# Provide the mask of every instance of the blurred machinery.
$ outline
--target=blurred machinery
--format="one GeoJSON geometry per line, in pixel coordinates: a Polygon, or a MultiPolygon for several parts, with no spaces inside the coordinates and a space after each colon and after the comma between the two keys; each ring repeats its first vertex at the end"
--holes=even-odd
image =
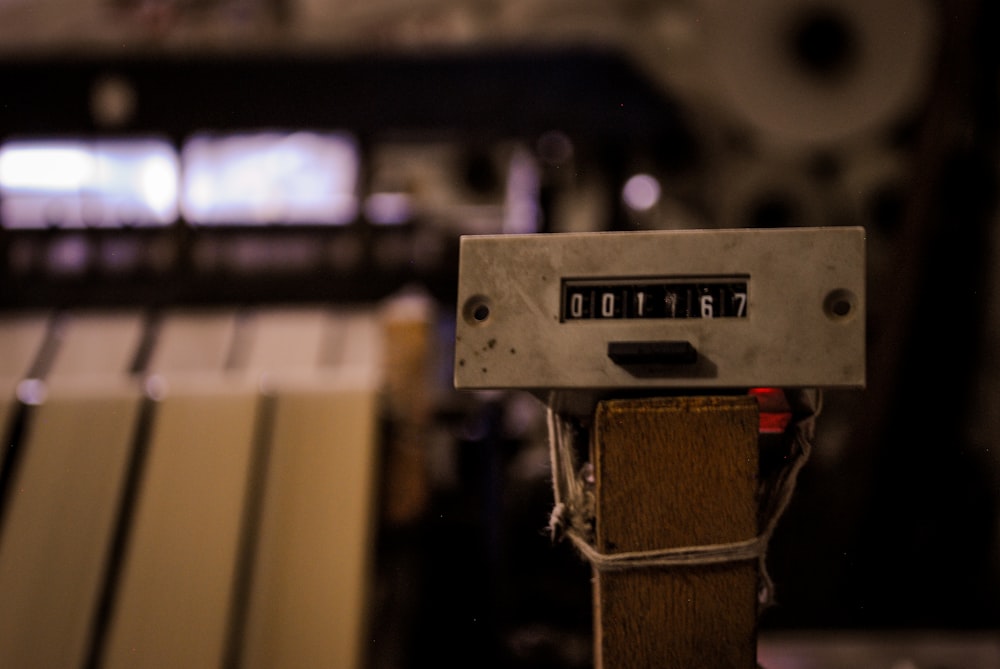
{"type": "MultiPolygon", "coordinates": [[[[214,364],[232,371],[260,372],[251,343],[259,323],[274,322],[274,347],[314,351],[328,367],[342,313],[367,314],[389,346],[363,359],[380,368],[378,502],[364,654],[371,666],[589,666],[588,570],[565,545],[551,546],[542,533],[550,503],[543,417],[534,399],[515,394],[455,394],[449,384],[459,234],[700,228],[863,225],[868,245],[868,390],[859,396],[828,394],[814,456],[771,546],[779,602],[762,620],[762,630],[900,629],[985,630],[1000,625],[1000,435],[997,431],[996,294],[986,270],[995,263],[998,55],[989,33],[997,18],[992,4],[920,0],[773,0],[750,4],[723,0],[607,2],[319,2],[315,0],[93,0],[77,3],[4,1],[0,5],[0,304],[4,323],[40,322],[27,363],[1,368],[12,389],[24,378],[39,378],[69,325],[97,313],[129,314],[136,339],[116,374],[147,381],[164,326],[189,313],[225,320],[233,347],[214,364]],[[307,346],[287,332],[314,332],[307,346]]],[[[25,454],[0,467],[0,543],[14,521],[14,486],[25,454]]],[[[3,433],[26,444],[25,398],[9,394],[3,433]]],[[[238,665],[249,614],[229,619],[227,667],[238,665]]],[[[89,666],[101,666],[96,648],[114,635],[106,620],[89,631],[89,666]]],[[[911,653],[912,666],[977,666],[978,659],[923,658],[911,653]]],[[[986,645],[981,666],[996,666],[995,647],[986,645]]]]}

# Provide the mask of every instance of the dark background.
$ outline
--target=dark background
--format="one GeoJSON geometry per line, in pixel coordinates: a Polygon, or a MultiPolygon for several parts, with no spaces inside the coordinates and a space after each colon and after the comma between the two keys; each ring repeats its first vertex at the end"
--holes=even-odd
{"type": "MultiPolygon", "coordinates": [[[[490,159],[495,146],[514,140],[533,150],[540,166],[542,230],[563,230],[557,210],[588,179],[615,194],[637,170],[657,174],[670,201],[701,227],[863,224],[868,232],[868,388],[827,392],[814,455],[774,539],[769,560],[779,602],[762,618],[762,629],[995,629],[1000,621],[1000,382],[997,241],[997,9],[989,2],[932,2],[934,37],[921,73],[924,84],[896,114],[853,136],[776,149],[733,110],[704,95],[658,77],[628,41],[554,40],[440,48],[283,50],[129,49],[123,54],[67,48],[10,51],[0,61],[0,139],[23,136],[89,137],[157,133],[179,144],[194,131],[314,127],[345,129],[358,136],[363,154],[386,140],[443,141],[458,148],[454,180],[477,198],[499,198],[505,176],[490,159]],[[129,81],[140,104],[122,124],[109,128],[91,112],[92,84],[110,72],[129,81]],[[539,139],[555,130],[572,140],[573,163],[546,163],[539,139]],[[853,169],[870,155],[890,156],[894,168],[882,181],[852,182],[853,169]],[[728,180],[734,163],[765,180],[728,180]]],[[[451,464],[435,478],[430,503],[410,524],[381,527],[374,630],[377,666],[589,666],[589,569],[564,545],[551,545],[544,532],[550,502],[540,404],[516,393],[482,396],[454,392],[448,386],[460,213],[439,211],[449,224],[419,218],[389,232],[363,219],[337,230],[229,229],[195,233],[181,222],[165,231],[93,230],[78,233],[96,247],[120,236],[145,242],[157,235],[178,250],[176,265],[123,277],[97,265],[69,278],[40,261],[26,269],[11,262],[13,249],[30,248],[39,257],[66,232],[56,228],[31,233],[0,229],[0,309],[44,306],[375,302],[407,286],[420,285],[434,298],[440,313],[433,439],[451,464]],[[188,257],[199,234],[222,246],[256,235],[271,242],[292,235],[312,235],[329,243],[359,243],[365,252],[353,266],[203,269],[188,257]],[[407,256],[393,264],[379,261],[379,246],[422,234],[434,236],[444,251],[429,262],[407,256]]],[[[836,90],[841,78],[870,65],[853,46],[863,33],[850,4],[802,2],[788,11],[800,21],[784,57],[807,81],[797,95],[836,90]]],[[[599,212],[600,230],[682,227],[680,218],[642,216],[611,196],[599,212]]]]}

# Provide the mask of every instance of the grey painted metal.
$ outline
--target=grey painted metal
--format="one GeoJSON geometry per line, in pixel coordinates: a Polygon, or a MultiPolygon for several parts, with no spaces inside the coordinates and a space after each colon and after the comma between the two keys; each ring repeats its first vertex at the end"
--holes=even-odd
{"type": "Polygon", "coordinates": [[[454,385],[464,389],[601,390],[672,388],[815,387],[863,387],[865,380],[865,239],[863,228],[826,228],[713,230],[486,236],[465,236],[461,241],[454,385]],[[626,279],[722,277],[749,276],[747,318],[625,319],[562,320],[562,284],[565,279],[626,279]],[[656,342],[687,341],[698,351],[699,361],[693,365],[668,365],[638,374],[611,361],[607,344],[622,341],[656,342]]]}

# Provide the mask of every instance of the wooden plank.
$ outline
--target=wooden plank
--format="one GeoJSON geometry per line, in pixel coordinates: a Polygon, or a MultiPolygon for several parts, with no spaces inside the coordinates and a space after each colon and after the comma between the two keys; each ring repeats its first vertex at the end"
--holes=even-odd
{"type": "Polygon", "coordinates": [[[377,357],[371,354],[380,347],[376,319],[369,313],[334,314],[318,310],[282,311],[259,314],[253,321],[244,371],[267,379],[269,440],[265,451],[259,454],[266,466],[257,502],[260,513],[249,521],[255,526],[250,569],[245,583],[247,610],[239,635],[239,665],[250,668],[335,666],[349,669],[363,666],[362,634],[365,627],[372,555],[378,374],[377,357]]]}
{"type": "MultiPolygon", "coordinates": [[[[17,405],[15,397],[17,386],[27,375],[45,340],[49,322],[49,315],[39,314],[10,315],[0,317],[0,439],[7,438],[12,427],[13,416],[17,405]]],[[[0,473],[3,469],[5,457],[0,450],[0,473]]]]}
{"type": "MultiPolygon", "coordinates": [[[[642,551],[736,542],[753,538],[757,534],[758,410],[753,397],[682,397],[607,401],[597,406],[592,444],[596,491],[596,549],[603,553],[642,551]]],[[[753,560],[717,565],[643,568],[595,573],[595,658],[598,669],[689,669],[697,666],[718,669],[750,669],[755,667],[758,564],[753,560]]]]}
{"type": "Polygon", "coordinates": [[[433,399],[427,389],[431,387],[432,355],[435,344],[433,326],[433,308],[429,299],[421,295],[404,295],[389,302],[383,311],[383,325],[385,345],[384,363],[385,375],[384,384],[386,413],[392,422],[385,448],[383,495],[381,502],[383,519],[390,528],[418,522],[424,515],[431,496],[426,438],[432,418],[433,399]]]}
{"type": "Polygon", "coordinates": [[[13,480],[0,548],[0,667],[82,667],[89,648],[91,625],[98,608],[106,562],[108,558],[129,461],[141,396],[136,385],[123,377],[104,383],[90,382],[78,386],[64,381],[50,384],[45,402],[32,410],[23,447],[23,454],[13,480]]]}
{"type": "Polygon", "coordinates": [[[49,325],[49,315],[41,313],[9,315],[0,316],[0,374],[0,378],[22,378],[27,374],[43,343],[49,325]]]}
{"type": "Polygon", "coordinates": [[[325,347],[320,359],[320,367],[336,367],[342,369],[350,367],[361,367],[367,369],[379,368],[383,365],[384,353],[386,347],[383,323],[376,313],[366,310],[351,310],[331,313],[328,317],[327,326],[329,332],[335,336],[328,336],[328,340],[335,340],[337,345],[325,347]]]}
{"type": "Polygon", "coordinates": [[[334,379],[276,383],[272,436],[249,602],[242,666],[248,669],[333,667],[355,669],[364,666],[362,636],[365,629],[372,557],[374,484],[376,455],[376,387],[371,378],[346,381],[334,379]]]}
{"type": "Polygon", "coordinates": [[[160,325],[155,346],[145,372],[152,374],[196,373],[201,372],[212,373],[222,371],[229,357],[235,333],[237,317],[234,311],[175,311],[166,314],[160,325]]]}
{"type": "MultiPolygon", "coordinates": [[[[76,381],[85,378],[106,380],[120,378],[128,372],[143,336],[144,324],[142,316],[137,312],[95,312],[71,317],[59,318],[51,326],[49,331],[39,342],[33,358],[42,357],[41,370],[30,370],[32,374],[41,373],[47,383],[68,379],[76,381]]],[[[12,435],[17,424],[22,426],[27,406],[43,402],[46,389],[42,382],[20,387],[21,408],[10,399],[10,390],[19,386],[15,379],[0,380],[0,392],[8,399],[0,404],[0,418],[4,418],[2,438],[12,435]]],[[[13,369],[25,369],[39,360],[27,361],[29,350],[36,344],[28,333],[39,325],[22,323],[19,327],[15,327],[5,343],[12,345],[12,350],[21,360],[11,360],[3,364],[13,369]]],[[[6,505],[4,501],[10,494],[10,477],[14,476],[25,449],[13,438],[0,457],[0,507],[6,505]]]]}
{"type": "Polygon", "coordinates": [[[218,377],[204,377],[188,381],[182,375],[168,380],[169,393],[156,404],[145,469],[135,509],[131,537],[126,550],[118,592],[102,653],[104,669],[135,667],[172,669],[178,667],[220,667],[225,656],[248,476],[257,418],[258,398],[255,384],[218,377]]]}
{"type": "Polygon", "coordinates": [[[322,309],[304,309],[277,309],[261,311],[248,320],[244,327],[248,329],[246,359],[239,367],[251,371],[271,372],[301,370],[314,371],[319,363],[323,346],[327,312],[322,309]]]}
{"type": "Polygon", "coordinates": [[[127,373],[136,355],[144,333],[145,325],[143,314],[134,312],[104,312],[83,313],[69,317],[62,326],[64,330],[60,334],[61,340],[47,378],[94,376],[104,376],[127,373]]]}

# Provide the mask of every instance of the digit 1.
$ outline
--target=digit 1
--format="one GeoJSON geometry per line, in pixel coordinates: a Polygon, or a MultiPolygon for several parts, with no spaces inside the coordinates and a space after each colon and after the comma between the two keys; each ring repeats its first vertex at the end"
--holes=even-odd
{"type": "Polygon", "coordinates": [[[644,291],[638,291],[636,294],[636,302],[637,306],[636,317],[643,317],[644,313],[645,304],[645,300],[646,296],[644,291]]]}
{"type": "Polygon", "coordinates": [[[676,292],[668,291],[664,299],[666,305],[669,310],[670,318],[676,318],[677,314],[677,304],[678,296],[676,292]]]}

